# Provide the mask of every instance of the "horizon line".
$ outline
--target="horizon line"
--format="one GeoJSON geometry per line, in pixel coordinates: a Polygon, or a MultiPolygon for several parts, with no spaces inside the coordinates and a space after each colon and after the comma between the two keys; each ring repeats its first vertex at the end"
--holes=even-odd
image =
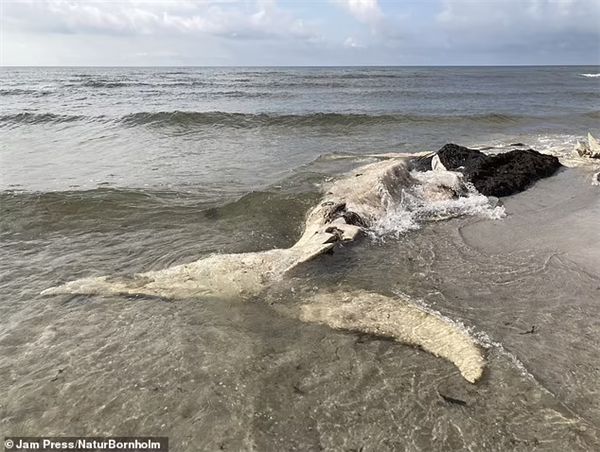
{"type": "Polygon", "coordinates": [[[588,64],[437,64],[429,64],[421,65],[417,64],[395,65],[390,64],[370,65],[6,65],[0,64],[0,68],[397,68],[420,67],[446,67],[450,68],[455,67],[595,67],[600,67],[600,63],[590,63],[588,64]]]}

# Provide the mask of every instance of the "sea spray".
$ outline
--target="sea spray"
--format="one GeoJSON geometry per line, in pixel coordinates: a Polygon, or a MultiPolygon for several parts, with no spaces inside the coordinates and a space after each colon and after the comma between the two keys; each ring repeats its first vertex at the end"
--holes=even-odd
{"type": "MultiPolygon", "coordinates": [[[[503,218],[506,214],[504,206],[500,205],[498,198],[482,196],[471,184],[464,184],[467,190],[465,194],[449,199],[428,199],[427,193],[422,186],[418,185],[404,189],[399,203],[388,203],[385,213],[371,226],[367,232],[371,239],[378,241],[383,241],[387,238],[398,238],[409,231],[421,229],[428,221],[438,221],[465,216],[475,216],[492,220],[503,218]]],[[[435,173],[429,172],[434,178],[435,173]]]]}

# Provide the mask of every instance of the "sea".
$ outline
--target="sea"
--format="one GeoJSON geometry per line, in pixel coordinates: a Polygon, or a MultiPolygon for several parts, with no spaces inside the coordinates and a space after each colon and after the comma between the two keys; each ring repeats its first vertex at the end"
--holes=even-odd
{"type": "Polygon", "coordinates": [[[424,451],[509,451],[600,451],[600,188],[590,183],[600,164],[572,155],[573,147],[589,133],[600,136],[600,67],[413,67],[91,68],[0,67],[0,436],[169,437],[170,451],[424,451]],[[448,142],[493,152],[529,148],[558,156],[565,165],[555,176],[539,181],[523,193],[500,199],[497,209],[484,209],[466,203],[438,221],[414,214],[408,223],[395,216],[360,238],[295,269],[273,292],[242,301],[202,296],[181,300],[128,296],[41,296],[40,291],[79,278],[160,270],[215,254],[248,252],[291,247],[302,234],[306,214],[322,199],[324,186],[356,168],[386,158],[381,154],[434,152],[448,142]],[[451,363],[419,349],[378,336],[306,323],[271,309],[274,295],[301,305],[308,294],[337,290],[365,290],[407,300],[462,329],[485,350],[487,368],[480,382],[469,384],[451,363]]]}

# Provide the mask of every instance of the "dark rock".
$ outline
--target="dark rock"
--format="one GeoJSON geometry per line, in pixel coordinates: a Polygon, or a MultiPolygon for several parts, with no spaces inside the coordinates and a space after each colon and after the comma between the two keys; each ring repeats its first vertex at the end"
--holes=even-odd
{"type": "Polygon", "coordinates": [[[435,153],[426,156],[411,158],[408,163],[408,167],[409,171],[416,171],[423,172],[427,171],[432,170],[432,159],[435,153]]]}
{"type": "Polygon", "coordinates": [[[432,170],[432,160],[435,155],[438,155],[441,163],[449,170],[457,170],[471,161],[486,157],[486,155],[476,150],[469,149],[465,147],[454,144],[446,144],[440,150],[433,154],[427,156],[414,158],[409,161],[409,170],[422,171],[432,170]]]}
{"type": "Polygon", "coordinates": [[[485,159],[487,156],[482,152],[454,144],[447,144],[437,152],[437,154],[441,162],[447,170],[458,170],[477,161],[485,159]]]}
{"type": "Polygon", "coordinates": [[[536,151],[530,150],[516,150],[475,160],[465,166],[463,172],[465,179],[473,184],[478,191],[484,195],[497,197],[508,196],[523,191],[536,181],[551,176],[562,166],[557,157],[541,154],[536,151]]]}
{"type": "MultiPolygon", "coordinates": [[[[447,144],[437,152],[440,161],[447,170],[463,172],[466,181],[472,183],[479,192],[487,196],[508,196],[523,191],[535,181],[552,175],[562,166],[557,158],[553,156],[542,154],[534,150],[514,150],[509,152],[493,155],[487,155],[479,151],[453,144],[447,144]]],[[[420,170],[430,170],[433,156],[412,160],[411,169],[420,170]]]]}

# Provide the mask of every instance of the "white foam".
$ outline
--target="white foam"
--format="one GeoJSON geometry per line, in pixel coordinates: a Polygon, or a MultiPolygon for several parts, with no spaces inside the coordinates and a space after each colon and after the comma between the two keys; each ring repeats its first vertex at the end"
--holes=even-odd
{"type": "Polygon", "coordinates": [[[590,168],[593,172],[598,170],[595,168],[600,168],[600,161],[597,159],[581,157],[574,149],[577,144],[582,138],[580,135],[558,134],[543,134],[541,135],[531,136],[528,141],[530,146],[545,154],[556,156],[562,165],[569,168],[576,167],[590,168]]]}
{"type": "Polygon", "coordinates": [[[552,151],[570,153],[577,142],[582,137],[579,135],[554,133],[550,134],[533,134],[525,136],[502,136],[495,139],[491,142],[493,148],[485,151],[486,154],[495,154],[509,151],[515,149],[532,148],[541,152],[552,151]],[[525,144],[522,146],[508,145],[517,141],[521,141],[525,144]]]}
{"type": "MultiPolygon", "coordinates": [[[[489,198],[477,192],[473,185],[467,184],[468,191],[465,196],[449,199],[432,200],[427,198],[425,190],[419,185],[403,190],[400,202],[392,203],[387,203],[385,214],[373,224],[368,232],[373,239],[382,240],[388,237],[398,238],[408,231],[420,229],[426,222],[443,220],[465,216],[476,216],[489,219],[499,219],[505,217],[505,210],[503,206],[497,206],[497,198],[489,198]]],[[[433,171],[431,177],[437,177],[433,171]]]]}
{"type": "Polygon", "coordinates": [[[588,73],[586,74],[580,74],[580,76],[592,78],[596,78],[600,77],[600,73],[588,73]]]}

